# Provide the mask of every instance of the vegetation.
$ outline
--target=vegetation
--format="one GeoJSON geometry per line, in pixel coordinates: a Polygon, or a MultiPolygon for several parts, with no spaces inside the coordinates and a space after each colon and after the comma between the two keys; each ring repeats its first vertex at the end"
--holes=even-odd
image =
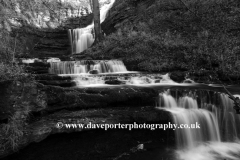
{"type": "Polygon", "coordinates": [[[15,107],[19,108],[19,111],[16,111],[13,115],[9,117],[8,122],[7,124],[0,124],[0,153],[3,152],[9,148],[13,149],[14,150],[18,150],[23,140],[24,132],[27,124],[26,123],[30,110],[29,105],[27,104],[23,106],[18,106],[20,105],[15,104],[15,107]]]}
{"type": "MultiPolygon", "coordinates": [[[[240,53],[240,13],[239,15],[240,2],[236,0],[187,0],[159,0],[152,4],[144,3],[140,4],[139,12],[136,13],[137,17],[133,22],[125,21],[118,27],[118,31],[106,37],[104,41],[90,49],[86,53],[97,59],[118,58],[123,59],[126,64],[133,64],[137,65],[137,69],[145,71],[162,71],[183,70],[191,72],[196,72],[213,71],[220,74],[224,74],[228,76],[235,76],[240,74],[240,62],[238,56],[240,53]]],[[[126,0],[120,4],[130,6],[135,4],[136,0],[126,0]]]]}
{"type": "Polygon", "coordinates": [[[25,50],[25,48],[18,44],[22,44],[25,42],[20,40],[23,40],[12,36],[8,31],[3,29],[3,30],[0,31],[0,40],[1,38],[0,45],[0,81],[11,80],[18,80],[22,81],[33,80],[31,75],[26,74],[23,66],[17,65],[15,62],[15,56],[19,54],[23,54],[25,50]]]}
{"type": "Polygon", "coordinates": [[[83,10],[87,10],[87,2],[84,0],[78,1],[78,3],[71,3],[67,1],[63,3],[62,1],[52,0],[1,0],[0,3],[0,61],[0,81],[9,80],[23,80],[30,77],[24,72],[24,68],[22,66],[18,66],[15,62],[15,58],[20,56],[22,57],[26,57],[30,56],[31,49],[35,44],[34,40],[28,40],[32,38],[25,34],[34,33],[39,36],[39,34],[35,32],[40,28],[62,26],[65,16],[71,17],[80,14],[82,14],[83,10]],[[44,25],[41,20],[44,16],[51,19],[44,25]]]}

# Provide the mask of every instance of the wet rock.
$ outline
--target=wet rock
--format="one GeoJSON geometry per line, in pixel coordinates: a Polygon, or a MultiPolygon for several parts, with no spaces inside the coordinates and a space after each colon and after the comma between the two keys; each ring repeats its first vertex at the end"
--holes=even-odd
{"type": "Polygon", "coordinates": [[[60,80],[58,81],[63,80],[71,80],[73,79],[69,76],[62,76],[47,74],[43,74],[39,75],[33,75],[35,76],[35,80],[60,80]]]}
{"type": "Polygon", "coordinates": [[[46,111],[50,111],[53,112],[57,110],[64,109],[74,109],[95,108],[113,106],[130,105],[134,106],[155,105],[155,99],[158,95],[158,93],[155,89],[140,87],[120,87],[98,88],[64,88],[52,86],[47,86],[38,84],[38,88],[47,95],[47,107],[46,111]]]}
{"type": "Polygon", "coordinates": [[[45,62],[43,62],[48,60],[46,60],[42,60],[42,62],[37,62],[26,64],[27,63],[23,64],[25,67],[26,72],[34,74],[47,74],[49,73],[50,63],[45,62]]]}
{"type": "MultiPolygon", "coordinates": [[[[105,109],[92,109],[77,111],[60,111],[50,115],[43,117],[37,121],[30,123],[26,129],[20,143],[20,149],[25,147],[29,144],[33,142],[40,142],[46,138],[50,135],[60,133],[64,133],[79,132],[89,130],[92,128],[80,128],[82,127],[74,128],[67,128],[61,125],[68,124],[81,124],[84,126],[90,125],[92,126],[98,124],[120,124],[118,123],[125,124],[133,124],[134,122],[138,124],[142,123],[165,123],[171,121],[171,116],[169,113],[162,110],[157,110],[153,107],[126,107],[116,108],[114,105],[109,108],[105,109]]],[[[10,148],[4,152],[0,154],[0,158],[14,152],[10,148]]]]}
{"type": "Polygon", "coordinates": [[[64,87],[72,87],[76,86],[76,83],[71,80],[59,80],[61,81],[57,80],[50,80],[52,81],[46,80],[38,80],[38,82],[43,84],[46,85],[50,85],[64,87]]]}
{"type": "Polygon", "coordinates": [[[25,83],[17,81],[5,81],[0,83],[0,120],[8,118],[11,115],[18,110],[23,110],[27,107],[29,111],[32,111],[37,112],[45,109],[47,106],[45,93],[38,89],[36,83],[25,83]]]}
{"type": "Polygon", "coordinates": [[[91,74],[99,74],[99,71],[97,70],[92,70],[88,72],[91,74]]]}
{"type": "Polygon", "coordinates": [[[127,84],[123,81],[117,80],[109,80],[104,82],[106,83],[104,84],[114,85],[127,84]]]}
{"type": "Polygon", "coordinates": [[[174,71],[176,72],[171,72],[170,74],[170,78],[174,81],[180,83],[184,81],[185,79],[185,77],[186,73],[181,71],[174,71]]]}

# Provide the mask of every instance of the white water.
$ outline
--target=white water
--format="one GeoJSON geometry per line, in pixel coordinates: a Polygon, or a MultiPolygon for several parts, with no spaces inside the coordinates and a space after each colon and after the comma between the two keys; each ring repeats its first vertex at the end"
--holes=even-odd
{"type": "Polygon", "coordinates": [[[94,38],[92,34],[93,31],[92,28],[81,28],[77,29],[69,30],[68,32],[70,36],[70,41],[73,41],[71,42],[72,52],[73,54],[78,53],[80,53],[90,47],[93,43],[94,42],[94,38]]]}
{"type": "Polygon", "coordinates": [[[49,73],[54,74],[86,74],[93,70],[97,71],[99,73],[110,73],[123,72],[127,72],[127,70],[125,66],[122,61],[118,60],[111,60],[107,61],[70,61],[54,62],[50,62],[50,66],[49,73]]]}
{"type": "Polygon", "coordinates": [[[177,153],[179,157],[177,158],[180,160],[239,160],[240,158],[240,142],[238,141],[234,142],[214,142],[204,143],[194,148],[187,150],[178,150],[177,153]]]}
{"type": "Polygon", "coordinates": [[[121,60],[117,60],[84,60],[80,61],[72,61],[50,62],[49,74],[57,74],[61,76],[70,76],[77,86],[103,85],[107,83],[113,83],[113,82],[130,85],[145,85],[166,84],[178,84],[171,80],[168,73],[164,75],[158,74],[152,75],[146,74],[142,74],[138,72],[128,71],[126,67],[121,60]]]}
{"type": "MultiPolygon", "coordinates": [[[[90,25],[84,28],[70,29],[68,31],[69,36],[71,45],[72,54],[80,53],[87,49],[88,48],[93,44],[95,39],[93,33],[94,35],[94,25],[93,21],[90,25]]],[[[108,12],[111,8],[115,1],[116,0],[110,0],[110,3],[103,6],[100,10],[100,22],[102,23],[106,18],[108,12]]]]}
{"type": "MultiPolygon", "coordinates": [[[[172,115],[174,123],[179,124],[189,124],[187,125],[193,124],[197,122],[200,124],[200,129],[189,129],[191,128],[183,129],[178,129],[175,131],[177,143],[177,155],[179,160],[240,160],[240,143],[238,137],[240,133],[238,125],[239,125],[240,116],[235,114],[235,112],[233,109],[233,102],[224,94],[218,94],[218,100],[210,104],[207,104],[207,101],[201,103],[200,107],[197,102],[196,95],[191,93],[188,94],[179,98],[174,98],[169,91],[160,94],[159,99],[159,109],[163,109],[170,112],[172,115]]],[[[206,98],[199,97],[202,101],[206,98]]]]}
{"type": "Polygon", "coordinates": [[[21,59],[21,62],[26,64],[33,63],[34,63],[39,60],[38,58],[35,58],[31,59],[21,59]]]}
{"type": "Polygon", "coordinates": [[[195,83],[195,81],[189,78],[187,78],[182,82],[185,83],[195,83]]]}
{"type": "Polygon", "coordinates": [[[126,80],[126,84],[132,84],[137,85],[146,84],[144,85],[149,84],[157,84],[162,83],[166,84],[167,83],[176,84],[176,82],[174,82],[174,81],[170,79],[168,72],[167,74],[161,75],[160,74],[158,78],[149,76],[135,76],[131,77],[127,82],[126,80]]]}

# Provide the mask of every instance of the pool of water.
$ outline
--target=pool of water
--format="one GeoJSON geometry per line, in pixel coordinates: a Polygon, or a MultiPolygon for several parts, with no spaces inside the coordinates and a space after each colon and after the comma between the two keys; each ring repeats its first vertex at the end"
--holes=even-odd
{"type": "Polygon", "coordinates": [[[149,130],[134,130],[130,131],[124,130],[111,130],[107,131],[99,130],[91,130],[93,131],[88,131],[76,133],[68,133],[52,135],[41,142],[32,144],[12,155],[4,158],[1,160],[55,160],[98,160],[240,160],[240,142],[222,142],[220,143],[216,142],[206,143],[190,150],[177,150],[173,131],[169,130],[164,131],[160,130],[151,131],[149,130]]]}
{"type": "Polygon", "coordinates": [[[152,131],[148,130],[139,130],[141,129],[129,131],[127,130],[110,130],[106,131],[102,130],[94,130],[82,132],[74,133],[68,133],[52,135],[42,141],[38,143],[33,143],[21,150],[14,154],[7,157],[3,158],[3,160],[60,160],[125,160],[129,159],[134,160],[174,160],[174,153],[175,143],[174,134],[172,130],[165,130],[167,131],[159,130],[152,131]],[[138,146],[144,146],[141,148],[138,146]]]}

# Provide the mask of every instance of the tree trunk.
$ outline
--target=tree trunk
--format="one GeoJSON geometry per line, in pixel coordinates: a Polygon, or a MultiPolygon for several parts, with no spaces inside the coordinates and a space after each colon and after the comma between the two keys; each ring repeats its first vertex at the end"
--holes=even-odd
{"type": "Polygon", "coordinates": [[[95,42],[94,42],[95,44],[101,41],[102,37],[101,28],[100,17],[99,2],[98,0],[92,0],[93,10],[94,23],[95,37],[95,42]]]}

